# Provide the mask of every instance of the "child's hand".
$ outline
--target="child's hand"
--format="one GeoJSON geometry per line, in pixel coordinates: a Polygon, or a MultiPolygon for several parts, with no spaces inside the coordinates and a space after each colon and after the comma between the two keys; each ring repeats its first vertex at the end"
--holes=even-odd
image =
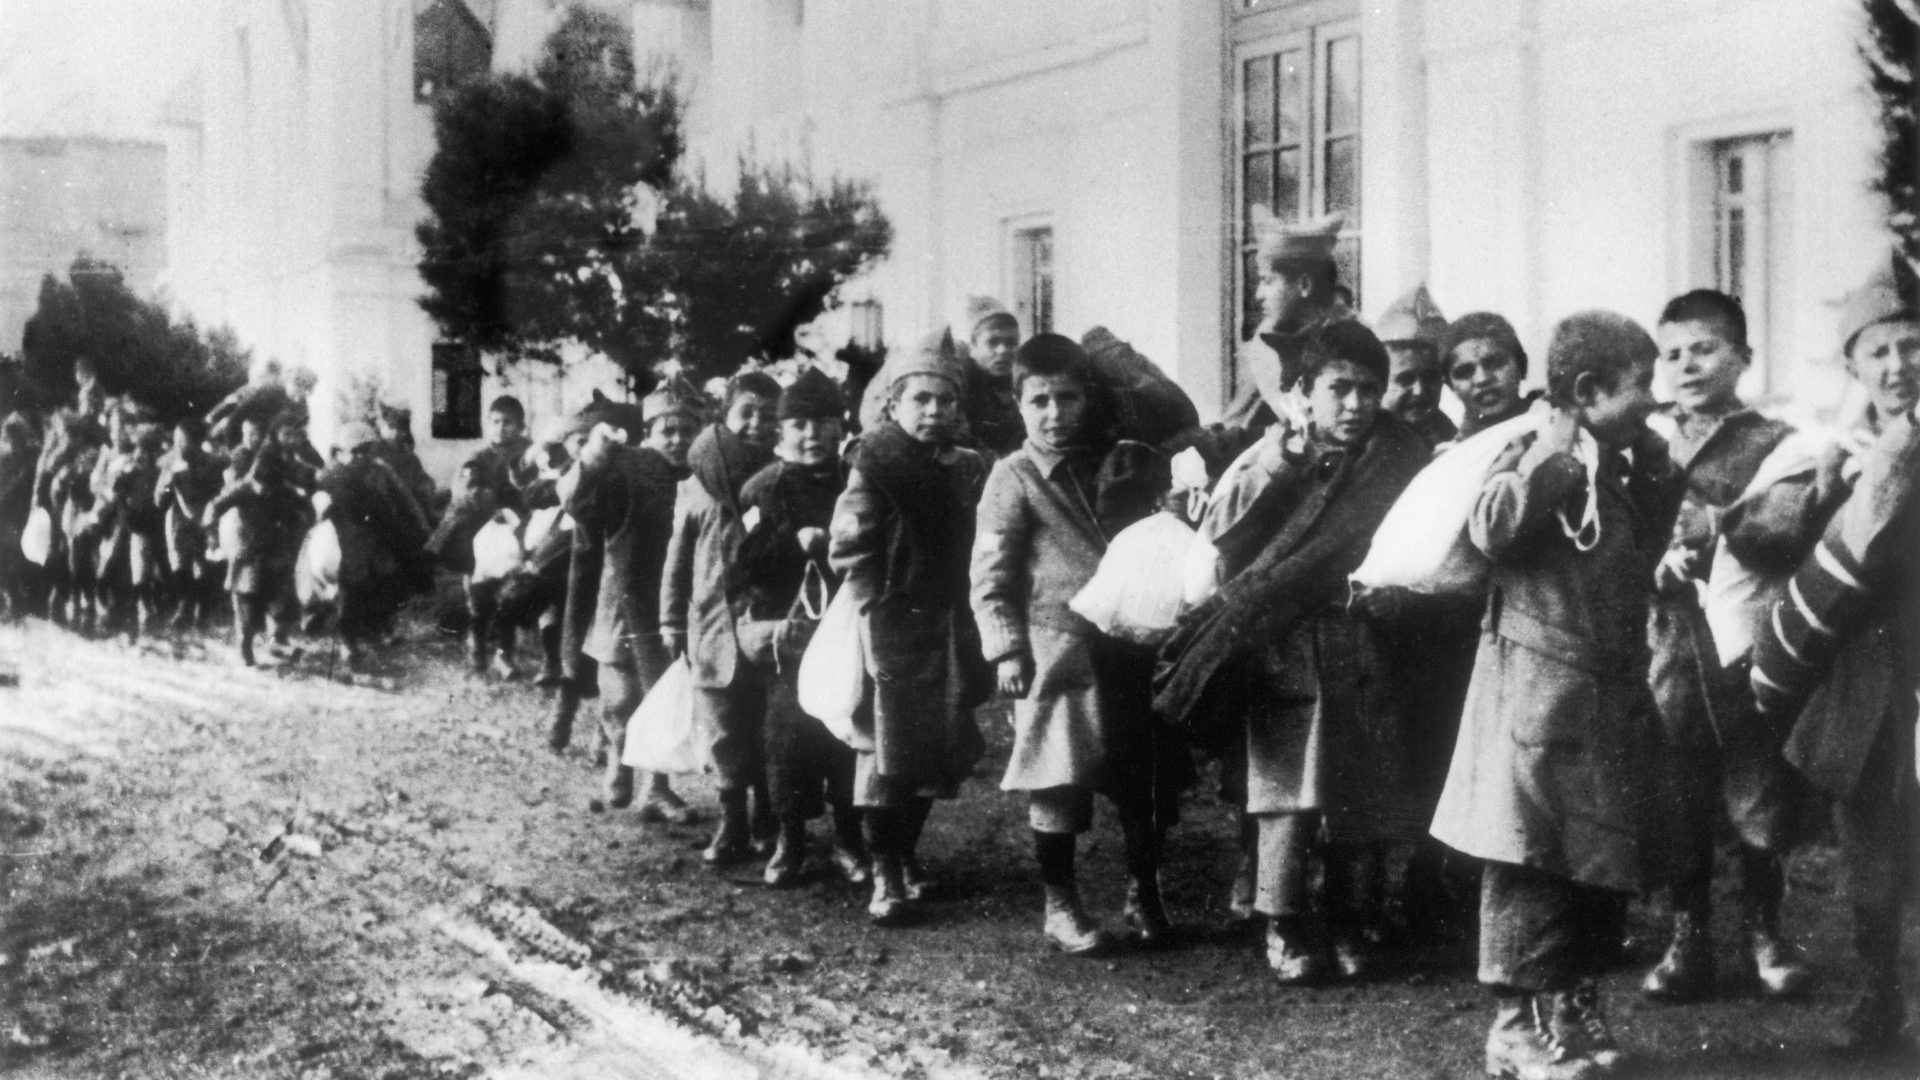
{"type": "Polygon", "coordinates": [[[1690,547],[1677,546],[1669,549],[1655,569],[1655,590],[1662,596],[1677,596],[1689,588],[1698,571],[1699,553],[1690,547]]]}
{"type": "Polygon", "coordinates": [[[1010,698],[1024,698],[1028,692],[1033,678],[1033,660],[1029,654],[1018,654],[999,661],[997,668],[997,678],[999,693],[1010,698]]]}
{"type": "Polygon", "coordinates": [[[828,537],[826,530],[816,527],[803,527],[797,531],[796,536],[798,544],[802,551],[810,555],[824,553],[828,537]]]}
{"type": "Polygon", "coordinates": [[[684,655],[686,647],[686,635],[684,631],[673,629],[662,629],[662,635],[663,645],[670,658],[677,659],[684,655]]]}
{"type": "Polygon", "coordinates": [[[1537,438],[1547,452],[1574,454],[1580,429],[1579,412],[1543,400],[1534,407],[1544,418],[1537,438]]]}

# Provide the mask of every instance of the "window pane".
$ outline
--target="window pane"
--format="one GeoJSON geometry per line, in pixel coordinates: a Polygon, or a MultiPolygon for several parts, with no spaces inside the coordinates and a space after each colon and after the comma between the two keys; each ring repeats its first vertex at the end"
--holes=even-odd
{"type": "Polygon", "coordinates": [[[1261,312],[1257,294],[1259,283],[1259,267],[1256,253],[1253,249],[1243,252],[1241,274],[1242,315],[1235,340],[1243,340],[1254,332],[1261,320],[1261,312]]]}
{"type": "Polygon", "coordinates": [[[1348,225],[1356,228],[1359,224],[1359,141],[1356,135],[1328,141],[1325,146],[1325,212],[1341,211],[1348,215],[1348,225]]]}
{"type": "Polygon", "coordinates": [[[1300,220],[1300,203],[1302,187],[1302,153],[1298,148],[1279,151],[1277,155],[1277,166],[1273,196],[1274,204],[1272,208],[1276,217],[1283,223],[1291,223],[1300,220]]]}
{"type": "Polygon", "coordinates": [[[1329,133],[1341,133],[1355,131],[1359,125],[1359,105],[1360,83],[1358,38],[1346,37],[1327,43],[1325,131],[1329,133]]]}
{"type": "Polygon", "coordinates": [[[1244,66],[1244,140],[1251,145],[1271,143],[1274,139],[1273,56],[1263,56],[1247,61],[1244,66]]]}
{"type": "Polygon", "coordinates": [[[1263,206],[1270,210],[1274,210],[1273,173],[1273,155],[1269,152],[1261,152],[1247,155],[1244,160],[1243,203],[1244,227],[1250,229],[1253,221],[1252,208],[1255,204],[1263,206]]]}
{"type": "Polygon", "coordinates": [[[1294,49],[1279,54],[1278,141],[1284,144],[1298,143],[1304,138],[1307,130],[1305,107],[1307,103],[1307,56],[1304,50],[1294,49]]]}
{"type": "Polygon", "coordinates": [[[1737,297],[1747,295],[1747,222],[1745,209],[1736,206],[1729,208],[1726,218],[1725,269],[1720,286],[1722,290],[1737,297]]]}
{"type": "Polygon", "coordinates": [[[1729,195],[1742,195],[1744,188],[1744,154],[1737,150],[1728,155],[1725,160],[1725,189],[1729,195]]]}

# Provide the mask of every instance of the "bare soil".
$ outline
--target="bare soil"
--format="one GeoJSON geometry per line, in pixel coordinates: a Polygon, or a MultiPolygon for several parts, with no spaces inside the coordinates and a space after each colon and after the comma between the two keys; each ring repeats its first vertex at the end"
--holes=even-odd
{"type": "MultiPolygon", "coordinates": [[[[1489,1007],[1460,943],[1398,958],[1364,985],[1282,989],[1266,973],[1257,934],[1228,918],[1222,903],[1231,869],[1231,816],[1204,791],[1192,795],[1168,858],[1169,903],[1186,936],[1177,950],[1076,960],[1046,950],[1023,805],[996,788],[1006,742],[1003,721],[989,719],[992,753],[960,801],[937,807],[923,848],[944,889],[914,927],[870,928],[861,893],[820,873],[796,891],[767,890],[755,866],[714,874],[699,863],[706,827],[644,824],[632,813],[590,813],[594,771],[579,748],[557,758],[544,748],[542,691],[466,676],[454,641],[421,623],[372,676],[342,680],[324,651],[278,668],[242,669],[214,638],[90,642],[42,623],[0,629],[0,724],[0,1071],[31,1077],[412,1077],[537,1075],[585,1029],[581,1018],[543,994],[483,968],[435,929],[451,918],[483,928],[524,957],[580,971],[601,988],[729,1046],[795,1051],[854,1073],[909,1077],[1477,1077],[1489,1007]]],[[[1788,919],[1821,979],[1811,1001],[1778,1005],[1741,996],[1685,1007],[1643,1005],[1632,993],[1639,971],[1625,969],[1607,985],[1617,1030],[1648,1076],[1873,1078],[1915,1075],[1911,1063],[1841,1059],[1824,1049],[1856,980],[1847,962],[1846,907],[1833,882],[1831,852],[1816,846],[1795,858],[1788,919]]],[[[1117,913],[1124,891],[1117,830],[1108,818],[1082,849],[1082,887],[1095,912],[1117,913]]],[[[1634,967],[1657,954],[1656,910],[1635,908],[1634,967]]],[[[687,777],[677,785],[697,806],[712,806],[711,782],[687,777]]]]}

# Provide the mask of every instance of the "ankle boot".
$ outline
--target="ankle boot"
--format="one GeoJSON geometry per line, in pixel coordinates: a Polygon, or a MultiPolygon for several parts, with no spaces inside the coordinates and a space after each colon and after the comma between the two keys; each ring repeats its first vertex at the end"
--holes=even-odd
{"type": "Polygon", "coordinates": [[[872,894],[868,909],[871,921],[878,926],[898,926],[909,920],[912,904],[905,886],[902,862],[898,850],[899,838],[898,811],[885,808],[869,808],[864,815],[863,824],[867,845],[871,853],[872,894]]]}
{"type": "Polygon", "coordinates": [[[1673,1002],[1697,1001],[1710,991],[1713,981],[1713,957],[1711,940],[1703,918],[1683,911],[1674,913],[1672,941],[1661,960],[1642,980],[1642,993],[1650,999],[1673,1002]]]}
{"type": "Polygon", "coordinates": [[[1601,1072],[1596,1064],[1553,1036],[1549,1022],[1550,1003],[1543,997],[1518,994],[1499,998],[1494,1021],[1488,1035],[1485,1052],[1485,1070],[1488,1076],[1502,1080],[1587,1080],[1601,1072]]]}
{"type": "Polygon", "coordinates": [[[859,812],[855,809],[835,807],[833,811],[833,830],[831,854],[832,865],[849,884],[864,885],[872,881],[871,858],[861,833],[859,812]]]}
{"type": "Polygon", "coordinates": [[[774,888],[789,888],[800,884],[805,857],[806,837],[805,821],[797,818],[783,818],[779,821],[776,843],[771,857],[764,870],[764,879],[767,885],[774,888]]]}
{"type": "Polygon", "coordinates": [[[1799,959],[1796,950],[1782,941],[1779,932],[1779,906],[1784,893],[1785,877],[1783,862],[1776,854],[1742,845],[1740,852],[1744,961],[1748,963],[1761,997],[1790,998],[1802,996],[1812,989],[1812,974],[1799,959]]]}
{"type": "Polygon", "coordinates": [[[752,859],[755,853],[752,847],[746,803],[745,789],[729,788],[720,791],[721,816],[715,833],[709,845],[702,853],[703,862],[716,867],[738,864],[752,859]]]}
{"type": "Polygon", "coordinates": [[[1092,955],[1104,951],[1111,943],[1109,938],[1085,912],[1077,891],[1074,868],[1076,839],[1072,834],[1040,832],[1034,832],[1036,857],[1039,863],[1045,897],[1043,932],[1054,947],[1070,955],[1092,955]]]}
{"type": "Polygon", "coordinates": [[[1283,985],[1312,985],[1326,978],[1329,966],[1324,937],[1308,918],[1299,916],[1274,916],[1269,918],[1265,944],[1268,965],[1276,980],[1283,985]]]}

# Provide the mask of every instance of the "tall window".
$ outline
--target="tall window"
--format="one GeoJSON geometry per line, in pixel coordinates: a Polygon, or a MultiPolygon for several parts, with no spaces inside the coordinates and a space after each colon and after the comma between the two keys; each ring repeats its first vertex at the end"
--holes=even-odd
{"type": "Polygon", "coordinates": [[[1054,323],[1053,231],[1050,225],[1016,225],[1010,233],[1010,296],[1013,312],[1027,335],[1052,331],[1054,323]]]}
{"type": "Polygon", "coordinates": [[[1707,197],[1700,209],[1707,222],[1695,231],[1706,250],[1696,253],[1696,279],[1710,281],[1714,288],[1739,298],[1748,316],[1749,341],[1758,358],[1743,389],[1752,396],[1762,396],[1777,388],[1779,367],[1788,362],[1787,285],[1791,182],[1789,132],[1776,132],[1709,142],[1703,147],[1703,163],[1710,174],[1700,188],[1707,197]]]}
{"type": "MultiPolygon", "coordinates": [[[[1253,206],[1266,207],[1284,224],[1307,222],[1337,211],[1346,216],[1336,254],[1341,282],[1358,297],[1362,282],[1360,259],[1360,147],[1361,61],[1357,22],[1345,20],[1291,29],[1250,39],[1243,33],[1235,50],[1237,203],[1239,330],[1243,337],[1259,320],[1253,206]]],[[[1246,28],[1264,30],[1284,24],[1285,5],[1245,0],[1248,9],[1262,14],[1244,19],[1246,28]]]]}

